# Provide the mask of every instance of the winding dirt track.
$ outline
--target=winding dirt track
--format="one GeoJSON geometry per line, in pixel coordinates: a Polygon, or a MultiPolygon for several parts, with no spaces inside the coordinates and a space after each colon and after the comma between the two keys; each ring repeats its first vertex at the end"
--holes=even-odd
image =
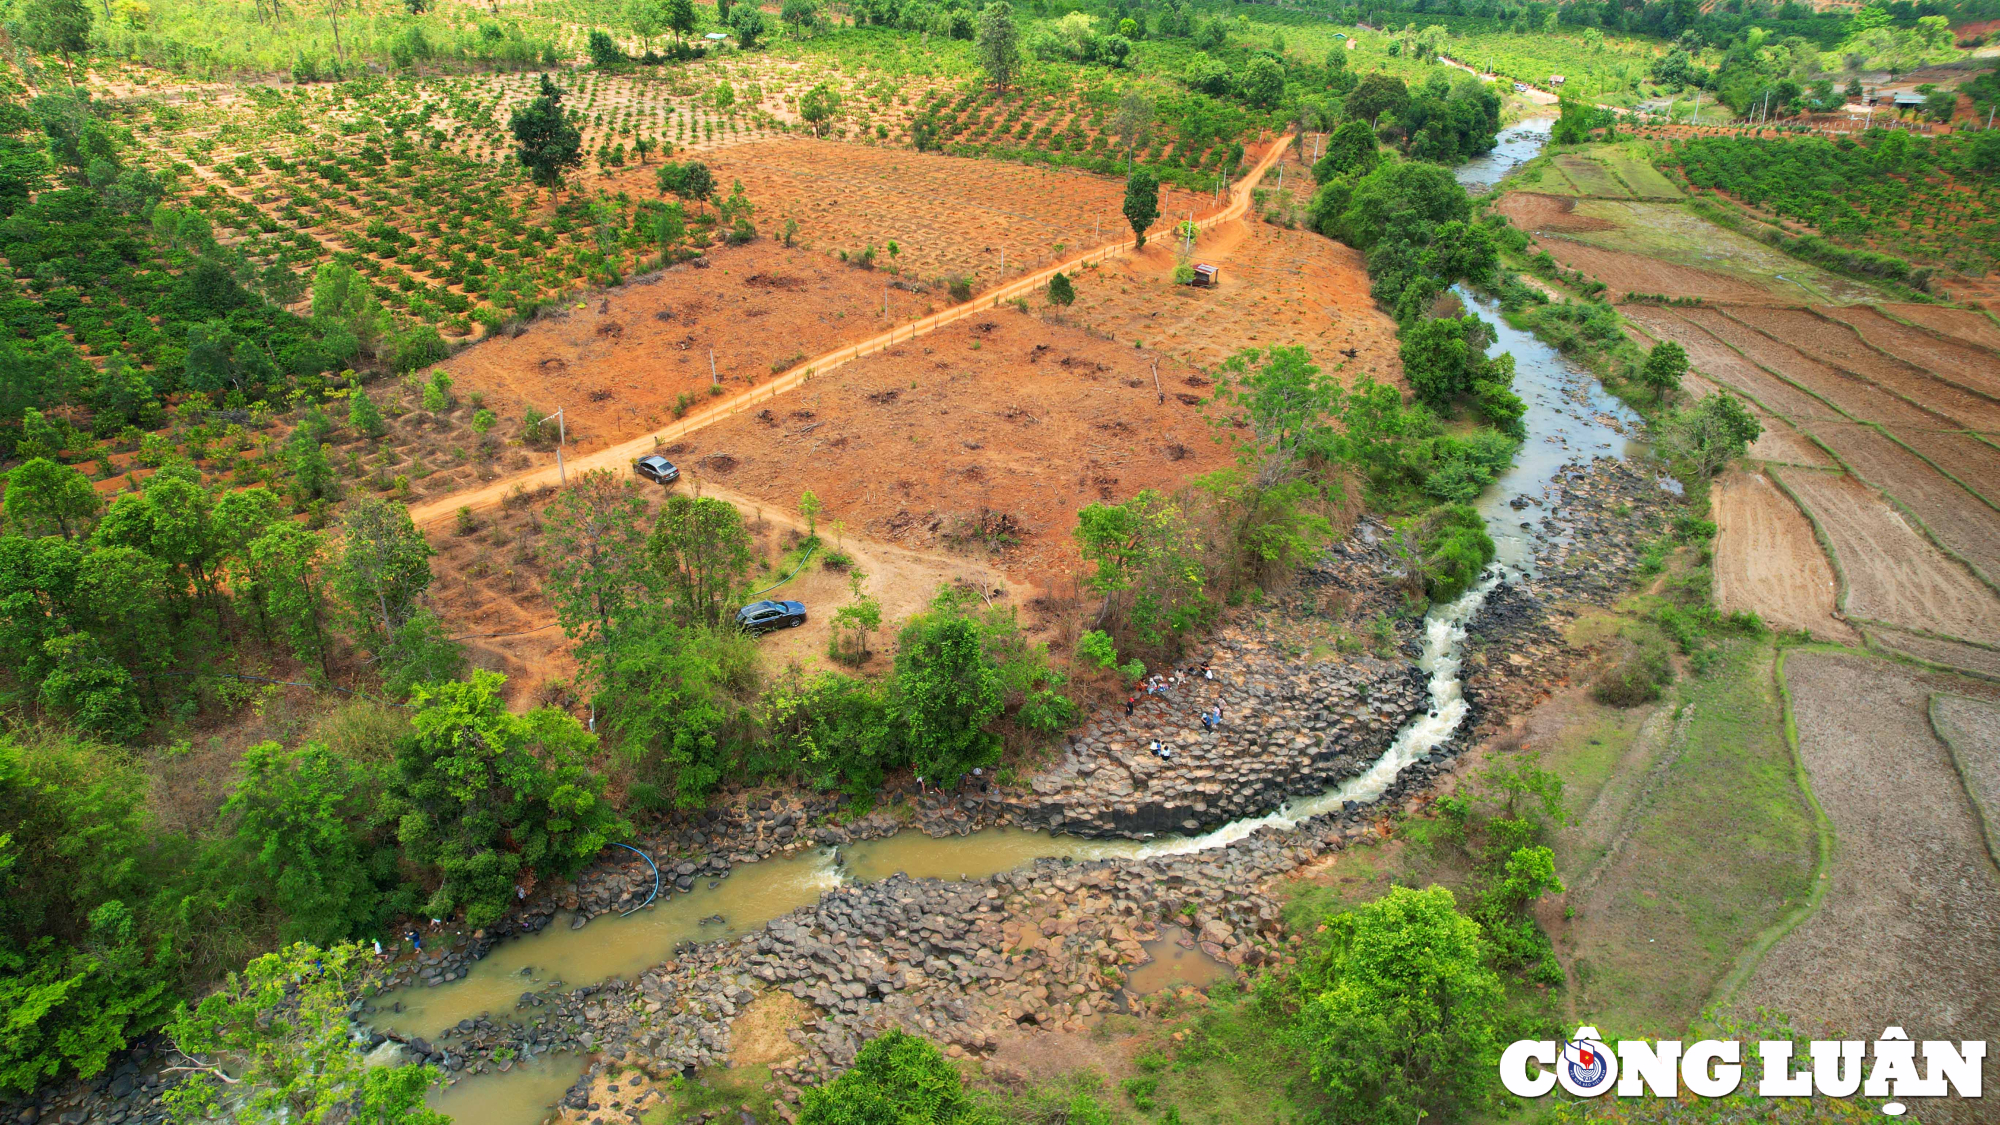
{"type": "MultiPolygon", "coordinates": [[[[818,374],[992,308],[1005,301],[1033,293],[1045,285],[1053,274],[1126,253],[1134,248],[1133,238],[1107,244],[986,291],[969,301],[803,361],[751,392],[662,428],[566,463],[567,471],[582,472],[603,468],[624,472],[632,461],[662,445],[799,387],[818,374]]],[[[498,504],[513,488],[533,489],[558,483],[563,473],[554,464],[496,480],[478,489],[450,495],[410,507],[411,518],[421,527],[453,517],[459,509],[482,510],[498,504]]],[[[1290,136],[1279,136],[1253,168],[1231,189],[1231,205],[1197,223],[1204,229],[1240,219],[1252,205],[1252,190],[1289,145],[1290,136]]]]}

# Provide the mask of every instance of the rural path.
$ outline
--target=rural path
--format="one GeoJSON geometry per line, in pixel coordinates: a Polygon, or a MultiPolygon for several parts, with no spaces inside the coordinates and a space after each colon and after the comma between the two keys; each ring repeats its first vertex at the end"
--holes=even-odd
{"type": "MultiPolygon", "coordinates": [[[[1017,297],[1024,297],[1044,286],[1054,274],[1133,250],[1135,238],[1109,243],[991,289],[966,302],[892,328],[880,334],[800,362],[757,389],[674,423],[596,452],[565,461],[561,469],[554,462],[493,481],[477,489],[439,497],[410,507],[411,518],[421,527],[452,518],[460,508],[482,510],[496,505],[515,488],[530,490],[559,483],[566,471],[582,473],[598,469],[623,470],[634,460],[669,442],[802,386],[815,375],[938,329],[1017,297]]],[[[1259,162],[1231,188],[1230,205],[1196,222],[1203,229],[1240,219],[1251,209],[1253,189],[1291,143],[1289,133],[1276,138],[1259,162]]]]}

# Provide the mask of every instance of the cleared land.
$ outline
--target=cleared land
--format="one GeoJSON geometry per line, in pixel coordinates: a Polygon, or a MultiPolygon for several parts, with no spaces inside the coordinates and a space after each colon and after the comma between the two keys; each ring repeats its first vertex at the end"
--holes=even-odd
{"type": "Polygon", "coordinates": [[[1527,191],[1513,191],[1504,196],[1494,205],[1494,209],[1505,216],[1517,227],[1528,232],[1554,231],[1559,232],[1613,229],[1614,225],[1606,220],[1579,213],[1576,209],[1577,199],[1573,196],[1527,191]]]}
{"type": "MultiPolygon", "coordinates": [[[[1843,321],[1858,314],[1846,309],[1823,305],[1814,311],[1774,308],[1742,308],[1721,311],[1851,378],[1874,385],[1921,411],[1930,427],[1964,429],[1987,435],[2000,434],[2000,401],[1964,389],[1965,381],[1934,376],[1932,371],[1945,370],[1935,361],[1949,357],[1941,354],[1925,355],[1911,345],[1918,341],[1888,341],[1890,350],[1879,350],[1843,321]],[[1838,319],[1830,320],[1814,313],[1822,311],[1838,319]]],[[[2000,456],[2000,450],[1985,446],[1990,456],[2000,456]]],[[[1884,321],[1906,332],[1912,330],[1884,321]]],[[[2000,363],[2000,357],[1991,357],[1990,362],[2000,363]]]]}
{"type": "MultiPolygon", "coordinates": [[[[1935,333],[1901,324],[1868,306],[1823,307],[1820,311],[1853,327],[1865,339],[1878,348],[1921,365],[1943,378],[1988,398],[2000,397],[2000,355],[1985,345],[1941,337],[1935,333]]],[[[1957,330],[1973,331],[1980,325],[1969,319],[1978,315],[1965,310],[1935,309],[1933,313],[1960,313],[1960,317],[1948,322],[1957,330]]],[[[1991,321],[1984,321],[1988,333],[1992,331],[1991,321]]]]}
{"type": "Polygon", "coordinates": [[[1051,581],[1075,558],[1069,535],[1079,506],[1125,498],[1144,488],[1167,490],[1231,462],[1199,411],[1186,401],[1208,393],[1208,381],[1188,366],[1166,359],[1159,364],[1162,403],[1145,353],[1005,307],[819,375],[760,411],[734,414],[662,449],[702,478],[771,504],[790,506],[809,487],[826,506],[822,520],[841,519],[850,532],[915,549],[989,553],[1010,573],[1051,581]]]}
{"type": "Polygon", "coordinates": [[[2000,326],[1990,316],[1975,310],[1916,304],[1885,304],[1880,309],[1893,318],[1908,321],[2000,353],[2000,326]]]}
{"type": "Polygon", "coordinates": [[[1714,580],[1716,601],[1723,611],[1752,610],[1772,627],[1787,630],[1805,630],[1822,639],[1854,644],[1861,638],[1836,615],[1838,588],[1834,574],[1815,537],[1811,524],[1789,499],[1761,473],[1730,473],[1717,481],[1711,493],[1712,513],[1718,528],[1715,544],[1714,580]]]}
{"type": "MultiPolygon", "coordinates": [[[[1836,841],[1826,897],[1819,908],[1773,947],[1732,1000],[1744,1016],[1766,1008],[1789,1014],[1795,1027],[1813,1037],[1872,1038],[1890,1024],[1902,1026],[1911,1039],[1992,1040],[2000,1037],[2000,879],[1946,748],[1933,734],[1926,713],[1929,697],[1944,681],[1890,662],[1855,655],[1799,651],[1785,665],[1800,750],[1813,791],[1833,825],[1836,841]]],[[[1988,1120],[1962,1103],[1918,1101],[1911,1108],[1926,1123],[1988,1120]]]]}
{"type": "MultiPolygon", "coordinates": [[[[708,157],[720,185],[740,180],[758,209],[758,225],[772,231],[790,217],[800,223],[799,241],[831,257],[844,250],[853,258],[872,245],[877,253],[877,285],[888,285],[887,266],[912,279],[969,278],[978,287],[1049,265],[1074,252],[1130,236],[1122,211],[1123,181],[1080,172],[787,136],[731,146],[708,157]],[[892,260],[886,248],[893,239],[900,251],[892,260]]],[[[1199,219],[1222,206],[1214,196],[1162,189],[1160,230],[1192,213],[1199,219]]],[[[652,169],[634,168],[609,177],[605,187],[639,196],[657,195],[652,169]]]]}
{"type": "Polygon", "coordinates": [[[2000,644],[2000,597],[1937,549],[1882,498],[1848,476],[1781,467],[1772,471],[1800,499],[1830,542],[1846,586],[1844,608],[1850,617],[1873,619],[1946,636],[1955,636],[1987,644],[2000,644]]]}
{"type": "Polygon", "coordinates": [[[1216,288],[1198,289],[1172,283],[1173,253],[1166,239],[1154,240],[1143,250],[1086,271],[1076,280],[1077,300],[1061,317],[1131,348],[1139,346],[1209,369],[1245,347],[1304,346],[1324,368],[1342,367],[1344,383],[1368,373],[1378,381],[1402,384],[1394,321],[1374,305],[1361,255],[1347,246],[1309,232],[1245,220],[1218,224],[1196,241],[1194,260],[1220,265],[1222,278],[1216,288]]]}

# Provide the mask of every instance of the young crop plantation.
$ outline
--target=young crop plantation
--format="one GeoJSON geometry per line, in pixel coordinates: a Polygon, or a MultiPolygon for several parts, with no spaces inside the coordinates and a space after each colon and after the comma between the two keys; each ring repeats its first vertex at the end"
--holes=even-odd
{"type": "Polygon", "coordinates": [[[1970,273],[1983,273],[2000,265],[2000,133],[1979,133],[1930,139],[1884,130],[1864,139],[1699,137],[1672,144],[1662,156],[1662,164],[1679,170],[1693,186],[1721,192],[1778,218],[1797,223],[1839,243],[1970,273]]]}

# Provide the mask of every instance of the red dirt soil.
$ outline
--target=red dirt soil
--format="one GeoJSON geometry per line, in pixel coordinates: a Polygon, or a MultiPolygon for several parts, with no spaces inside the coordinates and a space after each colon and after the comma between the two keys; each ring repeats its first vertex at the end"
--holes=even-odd
{"type": "Polygon", "coordinates": [[[1889,315],[1991,350],[2000,355],[2000,326],[1989,317],[1975,310],[1916,304],[1889,304],[1881,307],[1889,315]]]}
{"type": "MultiPolygon", "coordinates": [[[[1802,309],[1740,308],[1723,311],[1814,359],[1863,378],[1937,416],[1930,424],[2000,435],[2000,403],[1936,378],[1914,361],[1921,358],[1903,350],[1878,350],[1840,319],[1831,320],[1802,309]],[[1909,362],[1897,356],[1911,356],[1909,362]]],[[[1831,314],[1846,311],[1829,308],[1831,314]]]]}
{"type": "Polygon", "coordinates": [[[826,507],[820,521],[842,520],[848,532],[910,548],[990,556],[1015,577],[1045,583],[1068,571],[1076,556],[1069,536],[1081,505],[1127,498],[1144,488],[1169,490],[1231,461],[1198,411],[1182,399],[1206,393],[1207,384],[1190,368],[1166,359],[1159,366],[1164,405],[1144,355],[1085,333],[1005,308],[841,367],[774,401],[766,412],[731,415],[664,449],[698,476],[787,510],[810,488],[826,507]]]}
{"type": "Polygon", "coordinates": [[[1719,273],[1671,263],[1630,252],[1605,249],[1555,235],[1539,237],[1531,248],[1545,250],[1564,267],[1577,270],[1603,282],[1614,295],[1632,292],[1655,294],[1670,297],[1701,297],[1707,300],[1740,303],[1776,302],[1780,299],[1764,289],[1719,273]]]}
{"type": "Polygon", "coordinates": [[[1822,307],[1821,312],[1855,328],[1862,337],[1877,347],[1936,373],[1940,376],[1989,398],[2000,398],[2000,354],[1984,348],[1941,337],[1931,332],[1901,324],[1866,306],[1822,307]]]}
{"type": "Polygon", "coordinates": [[[1731,473],[1716,480],[1712,496],[1718,532],[1715,543],[1714,584],[1718,607],[1726,611],[1752,610],[1775,629],[1806,629],[1819,639],[1851,644],[1860,643],[1858,634],[1836,615],[1838,589],[1835,576],[1814,535],[1811,524],[1789,498],[1760,473],[1731,473]]]}
{"type": "MultiPolygon", "coordinates": [[[[520,337],[484,340],[442,364],[458,381],[456,392],[481,391],[495,410],[513,419],[529,404],[547,412],[564,406],[571,454],[586,452],[669,422],[677,395],[688,395],[697,408],[711,403],[710,348],[725,392],[736,394],[772,377],[772,364],[787,367],[797,358],[881,333],[887,325],[881,315],[885,276],[842,265],[820,254],[761,239],[746,246],[711,251],[706,270],[687,263],[588,297],[533,322],[520,337]]],[[[920,295],[889,288],[890,315],[897,324],[950,301],[942,294],[920,295]]]]}
{"type": "Polygon", "coordinates": [[[1394,321],[1377,308],[1368,291],[1368,281],[1361,255],[1345,245],[1309,232],[1246,220],[1221,223],[1198,239],[1192,259],[1221,267],[1217,286],[1199,289],[1173,283],[1174,250],[1167,240],[1154,240],[1143,250],[1081,274],[1076,281],[1077,300],[1061,318],[1129,346],[1135,342],[1208,370],[1243,349],[1302,345],[1324,369],[1343,369],[1342,381],[1350,384],[1363,372],[1380,381],[1402,385],[1394,321]]]}
{"type": "MultiPolygon", "coordinates": [[[[718,149],[704,155],[724,191],[739,178],[756,209],[756,225],[767,235],[779,229],[786,217],[798,219],[800,243],[832,259],[842,249],[855,256],[872,243],[879,267],[891,266],[886,243],[896,241],[901,252],[893,262],[906,276],[930,282],[961,274],[983,288],[1060,260],[1059,245],[1071,253],[1130,235],[1121,211],[1124,186],[1121,181],[1088,173],[796,137],[781,137],[718,149]]],[[[1197,219],[1222,207],[1212,196],[1162,188],[1160,230],[1194,210],[1197,219]]],[[[605,187],[645,198],[657,195],[656,165],[606,177],[605,187]]]]}
{"type": "Polygon", "coordinates": [[[1532,233],[1544,231],[1583,231],[1616,229],[1616,224],[1603,219],[1575,213],[1576,197],[1519,191],[1508,193],[1495,203],[1493,209],[1506,217],[1522,230],[1532,233]]]}

